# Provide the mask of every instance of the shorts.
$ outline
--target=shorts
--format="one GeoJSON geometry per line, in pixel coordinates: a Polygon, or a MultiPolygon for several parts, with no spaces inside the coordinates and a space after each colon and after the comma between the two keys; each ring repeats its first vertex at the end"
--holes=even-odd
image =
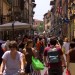
{"type": "Polygon", "coordinates": [[[31,64],[27,64],[25,67],[25,73],[32,73],[33,72],[32,65],[31,64]]]}
{"type": "Polygon", "coordinates": [[[49,68],[48,70],[48,74],[51,75],[62,75],[63,73],[62,67],[57,67],[59,68],[49,68]]]}

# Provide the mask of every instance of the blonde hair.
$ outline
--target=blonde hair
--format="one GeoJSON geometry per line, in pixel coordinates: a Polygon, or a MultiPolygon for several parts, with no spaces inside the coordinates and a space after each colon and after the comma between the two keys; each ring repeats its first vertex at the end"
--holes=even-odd
{"type": "Polygon", "coordinates": [[[68,42],[69,41],[67,37],[63,40],[66,42],[68,42]]]}

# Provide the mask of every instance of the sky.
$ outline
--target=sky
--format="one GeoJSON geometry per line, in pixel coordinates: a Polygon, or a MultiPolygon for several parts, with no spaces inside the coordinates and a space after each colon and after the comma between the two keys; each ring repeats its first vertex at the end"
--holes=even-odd
{"type": "Polygon", "coordinates": [[[34,19],[43,20],[43,15],[48,12],[48,10],[52,9],[51,8],[50,3],[51,0],[35,0],[36,6],[34,9],[35,13],[34,15],[34,19]]]}

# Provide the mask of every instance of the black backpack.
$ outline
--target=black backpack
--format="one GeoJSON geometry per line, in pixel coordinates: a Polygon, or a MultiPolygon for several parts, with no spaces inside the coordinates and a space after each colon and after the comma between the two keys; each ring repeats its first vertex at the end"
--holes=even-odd
{"type": "Polygon", "coordinates": [[[51,63],[56,63],[60,62],[59,51],[58,52],[57,48],[53,48],[51,49],[47,52],[48,56],[48,62],[51,63]]]}

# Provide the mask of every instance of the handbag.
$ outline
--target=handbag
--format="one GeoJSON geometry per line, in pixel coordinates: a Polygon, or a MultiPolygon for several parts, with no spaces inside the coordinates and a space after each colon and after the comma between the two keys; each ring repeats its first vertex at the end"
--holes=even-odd
{"type": "Polygon", "coordinates": [[[67,68],[66,71],[66,75],[71,75],[69,70],[67,68]]]}
{"type": "Polygon", "coordinates": [[[42,62],[41,63],[39,59],[35,58],[32,56],[32,65],[33,69],[38,70],[43,70],[44,68],[44,64],[42,62]]]}

